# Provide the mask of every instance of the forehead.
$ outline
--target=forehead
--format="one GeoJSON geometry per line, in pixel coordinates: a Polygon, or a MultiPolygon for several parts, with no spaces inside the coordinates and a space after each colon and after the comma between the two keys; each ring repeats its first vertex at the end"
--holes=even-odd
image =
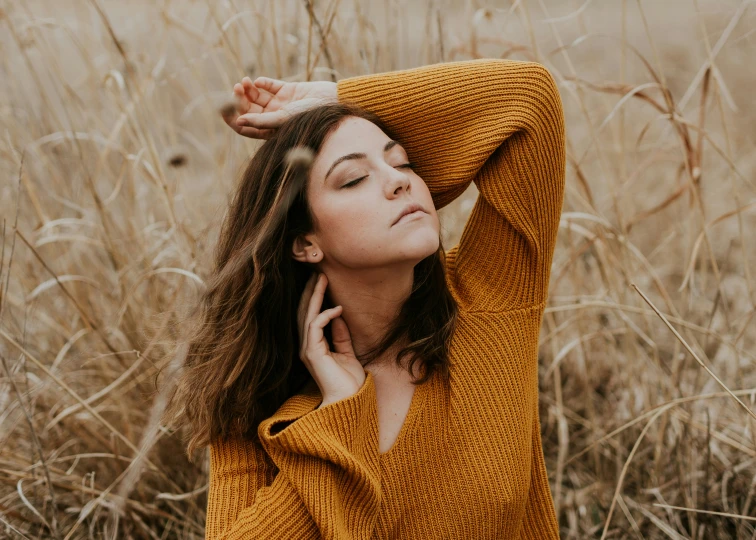
{"type": "Polygon", "coordinates": [[[383,144],[390,139],[377,125],[363,118],[349,116],[340,121],[324,142],[313,164],[313,170],[317,172],[322,167],[321,174],[325,173],[335,159],[346,154],[360,152],[368,154],[375,153],[382,153],[383,144]]]}

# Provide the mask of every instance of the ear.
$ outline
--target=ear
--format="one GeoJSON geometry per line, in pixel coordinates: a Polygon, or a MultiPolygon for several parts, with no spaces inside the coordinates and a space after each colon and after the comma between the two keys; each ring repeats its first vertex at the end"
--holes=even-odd
{"type": "Polygon", "coordinates": [[[319,247],[316,240],[313,235],[300,235],[295,238],[292,247],[292,256],[295,260],[306,263],[318,263],[323,259],[323,255],[322,251],[319,247]]]}

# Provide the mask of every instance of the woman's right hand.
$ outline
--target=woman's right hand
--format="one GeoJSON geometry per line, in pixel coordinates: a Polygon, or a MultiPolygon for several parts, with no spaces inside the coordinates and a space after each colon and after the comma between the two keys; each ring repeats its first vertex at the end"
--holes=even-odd
{"type": "Polygon", "coordinates": [[[349,331],[345,321],[341,317],[342,305],[320,312],[327,284],[327,276],[316,271],[306,284],[299,304],[298,315],[300,342],[300,357],[320,388],[323,399],[318,408],[351,396],[361,388],[366,378],[366,372],[355,355],[349,331]],[[331,351],[322,329],[330,322],[332,326],[332,339],[335,351],[331,351]]]}
{"type": "Polygon", "coordinates": [[[244,77],[241,82],[234,85],[233,91],[236,102],[236,109],[223,115],[225,122],[240,135],[260,139],[268,139],[288,117],[298,112],[323,104],[337,101],[336,83],[327,81],[299,82],[288,82],[266,77],[258,77],[254,82],[248,77],[244,77]]]}

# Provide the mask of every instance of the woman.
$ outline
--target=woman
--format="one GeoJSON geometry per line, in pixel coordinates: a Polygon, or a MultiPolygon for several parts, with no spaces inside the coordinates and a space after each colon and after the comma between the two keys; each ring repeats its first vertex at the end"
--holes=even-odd
{"type": "Polygon", "coordinates": [[[565,161],[563,111],[558,89],[548,70],[534,62],[480,58],[326,82],[289,83],[267,78],[247,79],[233,88],[241,106],[225,120],[241,135],[266,140],[249,163],[221,232],[214,275],[203,302],[203,323],[189,346],[189,362],[177,393],[191,433],[190,450],[208,445],[211,453],[206,538],[452,538],[457,539],[558,538],[559,532],[543,458],[538,415],[537,348],[564,191],[565,161]],[[445,253],[440,244],[437,210],[461,194],[473,181],[480,192],[458,245],[445,253]]]}

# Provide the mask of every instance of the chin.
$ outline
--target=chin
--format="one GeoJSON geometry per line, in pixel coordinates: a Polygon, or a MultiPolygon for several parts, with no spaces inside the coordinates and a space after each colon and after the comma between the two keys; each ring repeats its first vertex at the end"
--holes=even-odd
{"type": "Polygon", "coordinates": [[[437,252],[440,242],[438,233],[429,230],[423,235],[418,234],[406,239],[406,241],[400,247],[400,251],[408,258],[419,262],[425,258],[437,252]]]}

